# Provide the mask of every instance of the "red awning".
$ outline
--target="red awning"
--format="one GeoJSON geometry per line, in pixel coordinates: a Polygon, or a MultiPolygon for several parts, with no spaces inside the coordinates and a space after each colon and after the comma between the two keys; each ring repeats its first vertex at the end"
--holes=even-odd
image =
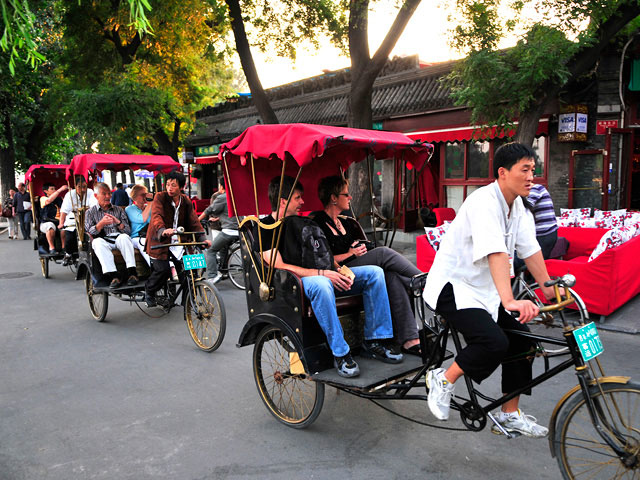
{"type": "Polygon", "coordinates": [[[143,169],[152,172],[168,173],[175,170],[182,170],[182,165],[166,155],[140,155],[118,154],[81,154],[74,157],[71,162],[67,171],[67,179],[75,174],[79,174],[88,179],[90,172],[106,170],[117,171],[123,171],[129,169],[136,170],[143,169]]]}
{"type": "Polygon", "coordinates": [[[212,164],[218,161],[219,160],[217,155],[215,156],[209,156],[195,157],[195,163],[198,164],[212,164]]]}
{"type": "MultiPolygon", "coordinates": [[[[496,127],[492,127],[488,135],[486,131],[482,131],[479,127],[476,127],[467,124],[461,125],[448,126],[436,129],[404,133],[407,137],[414,139],[432,143],[437,142],[450,142],[469,141],[473,139],[478,140],[496,138],[501,138],[515,134],[515,130],[504,132],[498,135],[496,127]]],[[[539,120],[538,128],[536,132],[536,136],[543,135],[548,135],[548,118],[544,118],[539,120]]],[[[513,122],[517,125],[518,122],[513,122]]]]}

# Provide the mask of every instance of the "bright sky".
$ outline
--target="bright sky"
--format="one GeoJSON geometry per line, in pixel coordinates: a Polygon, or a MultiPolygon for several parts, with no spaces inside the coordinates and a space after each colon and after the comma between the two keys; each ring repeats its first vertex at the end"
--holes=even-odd
{"type": "MultiPolygon", "coordinates": [[[[423,0],[398,41],[390,57],[418,54],[420,59],[427,62],[438,62],[461,57],[447,45],[447,13],[437,0],[423,0]]],[[[267,88],[292,82],[300,79],[322,74],[323,69],[334,70],[350,66],[349,58],[340,56],[340,52],[325,41],[318,51],[299,50],[295,64],[288,60],[259,53],[256,49],[252,50],[263,86],[267,88]]],[[[370,52],[374,53],[390,27],[395,17],[395,10],[389,5],[395,2],[380,2],[373,4],[377,9],[369,15],[370,52]]]]}
{"type": "MultiPolygon", "coordinates": [[[[455,26],[450,24],[447,18],[451,13],[455,13],[455,3],[444,0],[423,0],[412,17],[392,52],[391,56],[404,56],[418,54],[420,60],[429,63],[461,58],[462,54],[454,50],[448,45],[449,30],[455,26]]],[[[260,53],[257,49],[253,49],[254,58],[263,86],[267,88],[292,82],[301,79],[322,74],[322,69],[335,70],[350,66],[350,60],[344,56],[327,41],[323,41],[319,50],[299,49],[296,62],[260,53]]],[[[396,15],[395,1],[383,0],[371,4],[376,8],[369,16],[370,53],[374,53],[388,31],[396,15]]],[[[541,17],[535,1],[527,2],[519,17],[519,30],[520,34],[527,30],[527,24],[541,17]]],[[[500,42],[499,49],[515,45],[519,33],[511,33],[500,42]]],[[[513,15],[512,11],[506,6],[509,2],[500,7],[503,20],[513,15]]]]}

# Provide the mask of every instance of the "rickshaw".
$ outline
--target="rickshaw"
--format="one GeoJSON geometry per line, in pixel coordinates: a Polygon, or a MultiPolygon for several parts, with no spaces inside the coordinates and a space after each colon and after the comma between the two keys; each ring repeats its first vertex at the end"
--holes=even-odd
{"type": "MultiPolygon", "coordinates": [[[[187,232],[179,227],[179,242],[158,246],[181,246],[186,249],[182,259],[183,265],[174,265],[178,275],[169,279],[158,295],[158,305],[165,314],[180,303],[184,308],[184,316],[191,338],[199,349],[209,352],[216,350],[221,344],[224,338],[226,327],[225,309],[220,295],[215,286],[204,278],[205,261],[202,249],[207,245],[196,241],[196,232],[187,232]]],[[[139,251],[134,247],[138,283],[132,286],[125,284],[112,289],[104,279],[100,263],[91,248],[91,240],[85,231],[84,221],[87,208],[84,204],[76,215],[79,249],[79,261],[76,280],[84,280],[90,312],[94,319],[102,323],[106,318],[110,297],[136,304],[147,316],[157,316],[148,312],[139,305],[144,300],[145,282],[150,273],[149,267],[139,251]]],[[[113,172],[143,169],[154,173],[154,185],[156,193],[161,190],[159,175],[182,169],[181,165],[168,156],[133,155],[83,154],[74,157],[67,172],[67,179],[75,184],[75,175],[81,175],[89,183],[98,179],[101,173],[106,170],[113,172]]],[[[120,252],[114,249],[114,258],[119,269],[125,266],[120,252]]]]}
{"type": "MultiPolygon", "coordinates": [[[[398,133],[299,124],[295,125],[256,125],[221,146],[219,158],[223,163],[230,212],[246,216],[239,226],[244,264],[248,318],[237,343],[238,347],[253,345],[253,374],[259,395],[266,408],[280,422],[292,428],[306,428],[316,420],[323,406],[325,385],[370,400],[383,407],[381,400],[427,400],[428,389],[424,375],[453,357],[452,349],[461,349],[461,336],[436,312],[431,312],[421,299],[426,273],[414,277],[408,293],[413,297],[416,316],[419,320],[421,356],[406,355],[402,364],[388,364],[360,357],[361,375],[353,378],[341,378],[333,367],[333,357],[304,292],[300,278],[290,272],[276,269],[262,262],[262,252],[254,249],[253,236],[261,214],[270,213],[266,189],[271,178],[286,174],[298,179],[305,188],[305,206],[312,210],[322,208],[313,194],[320,179],[344,171],[354,162],[383,158],[410,163],[417,168],[428,159],[431,146],[417,143],[398,133]]],[[[533,300],[541,307],[537,322],[550,326],[562,324],[562,338],[531,333],[516,333],[531,338],[538,347],[529,356],[544,358],[544,371],[522,389],[496,399],[479,391],[469,378],[464,377],[468,398],[458,391],[450,407],[458,412],[466,430],[481,431],[489,422],[498,425],[491,412],[515,396],[571,367],[575,368],[578,384],[563,396],[551,415],[549,441],[552,456],[556,457],[563,476],[568,479],[596,469],[600,479],[611,468],[611,478],[638,478],[640,465],[640,385],[628,377],[606,376],[597,357],[602,351],[602,345],[582,301],[572,289],[576,279],[569,275],[548,282],[555,287],[556,299],[550,304],[542,304],[537,284],[529,285],[518,297],[533,300]],[[558,357],[568,357],[557,364],[551,365],[558,357]],[[576,309],[568,313],[569,304],[576,309]]],[[[358,332],[362,324],[362,303],[358,296],[336,298],[336,304],[347,341],[356,355],[358,332]]],[[[517,436],[502,429],[507,439],[517,436]]],[[[435,424],[404,417],[425,425],[435,424]]]]}
{"type": "MultiPolygon", "coordinates": [[[[47,240],[45,234],[40,231],[40,198],[44,195],[43,190],[43,186],[47,183],[52,183],[57,189],[67,184],[66,175],[67,165],[49,164],[31,165],[24,176],[29,189],[32,207],[33,224],[36,235],[34,239],[34,250],[38,252],[43,277],[49,279],[49,262],[53,262],[61,265],[64,257],[61,246],[61,234],[60,230],[56,229],[55,243],[57,253],[53,254],[49,252],[49,245],[47,240]]],[[[72,257],[70,264],[68,265],[74,273],[77,266],[77,254],[72,257]]],[[[65,195],[60,195],[61,200],[65,195]]]]}

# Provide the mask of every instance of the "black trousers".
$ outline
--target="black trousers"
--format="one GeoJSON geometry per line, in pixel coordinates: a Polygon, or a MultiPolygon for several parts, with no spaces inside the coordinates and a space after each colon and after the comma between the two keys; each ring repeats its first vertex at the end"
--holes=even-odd
{"type": "MultiPolygon", "coordinates": [[[[500,306],[497,324],[486,310],[477,308],[457,310],[452,284],[447,283],[440,294],[436,309],[457,331],[461,333],[467,345],[457,354],[456,361],[462,370],[476,383],[480,383],[495,371],[502,361],[506,359],[502,366],[502,393],[509,393],[529,383],[532,378],[532,361],[525,357],[534,347],[534,342],[527,338],[505,333],[505,329],[525,331],[530,331],[528,327],[520,323],[500,306]]],[[[523,393],[531,394],[529,389],[523,393]]]]}
{"type": "Polygon", "coordinates": [[[32,211],[23,211],[21,212],[17,212],[17,217],[18,215],[20,227],[23,238],[24,239],[30,238],[31,231],[31,227],[32,211]]]}
{"type": "Polygon", "coordinates": [[[374,265],[381,267],[384,271],[386,285],[390,306],[395,338],[397,342],[401,344],[409,340],[418,338],[418,330],[408,291],[411,279],[415,275],[422,273],[418,268],[397,252],[387,247],[376,247],[365,254],[346,263],[349,267],[355,266],[374,265]]]}
{"type": "Polygon", "coordinates": [[[146,294],[152,296],[165,285],[171,274],[170,269],[170,261],[173,263],[180,278],[182,278],[182,274],[183,270],[182,261],[177,259],[170,253],[169,255],[171,260],[161,260],[151,258],[151,273],[145,284],[145,290],[146,294]]]}
{"type": "Polygon", "coordinates": [[[64,236],[65,242],[65,252],[69,254],[77,253],[78,249],[77,240],[77,236],[75,231],[61,230],[61,234],[65,235],[64,236]]]}

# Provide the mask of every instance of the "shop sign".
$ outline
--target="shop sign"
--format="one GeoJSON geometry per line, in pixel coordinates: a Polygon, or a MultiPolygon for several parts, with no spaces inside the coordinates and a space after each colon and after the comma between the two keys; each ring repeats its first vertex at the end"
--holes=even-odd
{"type": "Polygon", "coordinates": [[[561,108],[558,118],[558,142],[587,141],[588,113],[588,109],[586,105],[577,104],[579,105],[567,105],[561,108]]]}
{"type": "Polygon", "coordinates": [[[618,128],[619,122],[618,124],[618,120],[598,120],[596,123],[596,135],[604,135],[606,134],[608,129],[611,128],[618,128]]]}
{"type": "Polygon", "coordinates": [[[217,155],[219,152],[219,145],[212,145],[208,146],[203,146],[195,147],[195,153],[196,157],[217,155]]]}

